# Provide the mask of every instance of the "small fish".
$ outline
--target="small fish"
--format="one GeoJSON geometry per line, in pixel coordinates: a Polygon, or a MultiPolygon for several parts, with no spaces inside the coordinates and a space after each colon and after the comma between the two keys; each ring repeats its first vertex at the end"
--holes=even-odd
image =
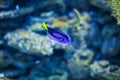
{"type": "Polygon", "coordinates": [[[71,40],[69,36],[63,32],[59,30],[48,27],[47,26],[45,22],[43,22],[42,25],[42,27],[46,30],[47,34],[49,37],[51,39],[57,42],[57,43],[64,44],[70,44],[71,42],[71,40]]]}
{"type": "Polygon", "coordinates": [[[19,10],[19,5],[16,5],[15,9],[18,10],[19,10]]]}

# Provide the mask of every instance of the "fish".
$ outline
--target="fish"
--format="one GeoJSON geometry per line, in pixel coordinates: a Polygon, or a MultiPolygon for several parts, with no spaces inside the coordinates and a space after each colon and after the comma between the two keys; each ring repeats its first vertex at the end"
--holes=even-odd
{"type": "Polygon", "coordinates": [[[45,30],[46,31],[49,38],[54,41],[60,44],[70,44],[71,43],[71,39],[70,36],[58,29],[53,28],[46,26],[48,25],[44,22],[43,21],[42,26],[45,30]]]}
{"type": "Polygon", "coordinates": [[[19,7],[19,5],[16,5],[15,9],[17,10],[21,9],[19,7]]]}

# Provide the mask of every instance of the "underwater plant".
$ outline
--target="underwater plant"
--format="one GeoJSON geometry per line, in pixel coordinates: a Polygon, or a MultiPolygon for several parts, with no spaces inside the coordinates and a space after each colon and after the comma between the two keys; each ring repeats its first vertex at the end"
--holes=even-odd
{"type": "Polygon", "coordinates": [[[108,5],[108,7],[109,5],[112,10],[112,16],[114,16],[117,20],[117,22],[120,26],[120,0],[105,0],[108,5]]]}

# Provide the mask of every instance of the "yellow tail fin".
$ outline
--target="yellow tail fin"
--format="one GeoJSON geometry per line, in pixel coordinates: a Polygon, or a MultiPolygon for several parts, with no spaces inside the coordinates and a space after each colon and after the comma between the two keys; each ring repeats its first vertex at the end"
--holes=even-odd
{"type": "Polygon", "coordinates": [[[42,26],[45,30],[48,30],[48,28],[45,22],[44,23],[43,21],[42,26]]]}

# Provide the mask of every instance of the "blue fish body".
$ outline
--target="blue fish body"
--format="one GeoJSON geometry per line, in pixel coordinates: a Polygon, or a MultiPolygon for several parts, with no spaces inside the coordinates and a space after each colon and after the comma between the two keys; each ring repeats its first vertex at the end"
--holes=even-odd
{"type": "Polygon", "coordinates": [[[59,43],[63,44],[67,44],[71,43],[71,41],[70,37],[66,34],[59,30],[48,27],[48,30],[46,30],[49,37],[51,39],[59,43]]]}

